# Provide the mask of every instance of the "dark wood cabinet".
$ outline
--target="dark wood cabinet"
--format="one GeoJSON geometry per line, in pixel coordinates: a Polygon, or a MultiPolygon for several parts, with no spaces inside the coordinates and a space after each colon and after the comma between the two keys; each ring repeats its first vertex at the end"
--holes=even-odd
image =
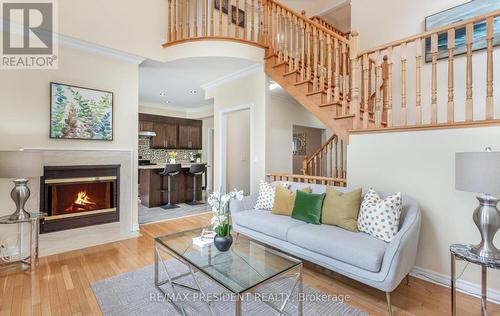
{"type": "Polygon", "coordinates": [[[141,131],[153,131],[157,134],[150,140],[152,148],[179,149],[201,149],[202,145],[202,121],[170,117],[166,117],[146,114],[139,114],[139,127],[141,131]]]}
{"type": "Polygon", "coordinates": [[[179,147],[186,149],[201,149],[201,127],[192,125],[179,125],[179,147]]]}

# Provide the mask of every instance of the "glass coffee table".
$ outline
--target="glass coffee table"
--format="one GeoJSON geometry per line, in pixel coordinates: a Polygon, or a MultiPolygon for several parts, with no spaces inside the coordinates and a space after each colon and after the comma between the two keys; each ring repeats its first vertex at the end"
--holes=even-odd
{"type": "Polygon", "coordinates": [[[193,245],[193,238],[201,235],[204,228],[200,228],[155,238],[154,253],[154,280],[156,288],[162,292],[168,302],[172,304],[180,314],[187,315],[182,301],[174,301],[163,287],[168,286],[171,290],[174,298],[179,296],[178,288],[199,293],[212,315],[216,315],[212,306],[213,302],[207,299],[206,290],[201,288],[199,279],[201,274],[228,291],[235,306],[235,315],[241,315],[242,303],[249,294],[258,299],[273,309],[281,315],[291,315],[284,310],[293,297],[297,297],[298,315],[302,315],[303,309],[301,295],[303,295],[302,278],[302,261],[257,242],[238,236],[228,252],[219,252],[212,243],[202,248],[193,245]],[[286,293],[274,293],[284,298],[280,303],[279,307],[270,302],[260,299],[262,295],[254,295],[261,286],[285,279],[291,279],[291,286],[286,288],[286,293]],[[164,257],[165,254],[176,259],[187,267],[188,272],[179,275],[173,276],[166,261],[171,258],[164,257]],[[192,278],[197,287],[192,287],[177,281],[188,276],[192,278]],[[161,280],[161,275],[167,276],[161,280]]]}

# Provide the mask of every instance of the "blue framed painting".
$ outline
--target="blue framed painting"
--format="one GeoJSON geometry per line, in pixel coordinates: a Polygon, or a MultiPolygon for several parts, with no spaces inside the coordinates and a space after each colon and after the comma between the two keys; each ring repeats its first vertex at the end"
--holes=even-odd
{"type": "MultiPolygon", "coordinates": [[[[425,18],[425,31],[430,31],[448,25],[468,19],[478,15],[482,15],[500,9],[500,0],[473,0],[466,3],[429,16],[425,18]]],[[[480,50],[486,48],[486,21],[480,21],[475,24],[473,28],[473,50],[480,50]]],[[[455,30],[455,55],[460,55],[466,53],[466,29],[464,27],[455,30]]],[[[448,58],[448,37],[446,32],[438,34],[438,59],[448,58]]],[[[493,46],[500,45],[500,18],[496,17],[494,21],[494,37],[493,46]]],[[[425,61],[429,63],[432,59],[431,46],[431,39],[429,37],[425,39],[425,61]]]]}

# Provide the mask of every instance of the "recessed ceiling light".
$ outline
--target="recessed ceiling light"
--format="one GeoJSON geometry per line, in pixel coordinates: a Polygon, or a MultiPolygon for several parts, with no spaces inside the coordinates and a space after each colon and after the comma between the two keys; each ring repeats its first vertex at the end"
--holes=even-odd
{"type": "Polygon", "coordinates": [[[160,96],[162,96],[162,97],[166,96],[166,92],[160,92],[160,96]]]}
{"type": "Polygon", "coordinates": [[[192,94],[197,94],[197,90],[193,89],[194,90],[190,90],[189,93],[192,94]]]}

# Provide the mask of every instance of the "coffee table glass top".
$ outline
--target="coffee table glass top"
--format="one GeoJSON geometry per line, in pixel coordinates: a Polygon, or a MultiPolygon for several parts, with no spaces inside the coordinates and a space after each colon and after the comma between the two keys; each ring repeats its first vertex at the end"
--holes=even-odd
{"type": "Polygon", "coordinates": [[[243,237],[237,238],[228,252],[220,252],[212,243],[202,248],[193,245],[192,238],[200,236],[203,228],[191,230],[182,232],[158,237],[154,239],[159,245],[166,248],[168,252],[172,252],[182,260],[184,260],[230,291],[236,294],[242,293],[268,280],[301,264],[301,261],[279,251],[243,237]]]}

